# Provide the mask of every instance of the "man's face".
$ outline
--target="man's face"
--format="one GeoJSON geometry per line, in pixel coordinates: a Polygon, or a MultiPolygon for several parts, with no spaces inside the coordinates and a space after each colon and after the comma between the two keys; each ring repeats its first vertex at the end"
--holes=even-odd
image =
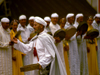
{"type": "Polygon", "coordinates": [[[53,17],[55,18],[51,18],[51,20],[53,24],[57,24],[58,20],[58,17],[53,17]]]}
{"type": "Polygon", "coordinates": [[[2,26],[5,30],[9,28],[9,22],[3,23],[5,22],[2,22],[2,26]]]}
{"type": "Polygon", "coordinates": [[[83,17],[81,15],[78,19],[77,17],[77,22],[79,22],[79,23],[83,22],[83,17]]]}
{"type": "Polygon", "coordinates": [[[74,23],[74,16],[73,16],[69,18],[68,17],[68,21],[70,24],[74,23]]]}
{"type": "Polygon", "coordinates": [[[34,20],[29,20],[29,24],[33,27],[34,23],[34,20]]]}
{"type": "Polygon", "coordinates": [[[40,24],[36,22],[35,21],[33,27],[36,33],[40,33],[42,28],[43,28],[43,25],[40,24]]]}
{"type": "Polygon", "coordinates": [[[49,26],[50,22],[48,21],[46,21],[47,25],[47,28],[49,26]]]}
{"type": "Polygon", "coordinates": [[[23,20],[19,20],[20,23],[24,28],[26,24],[26,19],[21,19],[23,20]]]}
{"type": "Polygon", "coordinates": [[[95,20],[97,23],[100,23],[100,18],[96,17],[95,20]]]}

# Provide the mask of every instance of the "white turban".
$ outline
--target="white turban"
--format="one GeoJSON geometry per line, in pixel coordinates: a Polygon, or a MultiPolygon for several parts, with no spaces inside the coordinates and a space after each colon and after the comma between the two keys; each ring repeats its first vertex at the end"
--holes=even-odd
{"type": "Polygon", "coordinates": [[[83,17],[83,15],[84,14],[80,13],[76,15],[76,19],[80,17],[83,17]]]}
{"type": "Polygon", "coordinates": [[[74,16],[74,14],[73,13],[69,13],[68,15],[67,13],[66,19],[67,19],[74,16]]]}
{"type": "Polygon", "coordinates": [[[21,15],[19,18],[19,20],[26,19],[26,16],[25,15],[21,15]]]}
{"type": "Polygon", "coordinates": [[[58,17],[57,18],[60,16],[56,13],[54,13],[52,14],[51,15],[52,18],[58,17]]]}
{"type": "Polygon", "coordinates": [[[45,18],[44,16],[44,20],[50,22],[51,21],[50,17],[46,16],[45,18]]]}
{"type": "Polygon", "coordinates": [[[29,17],[29,20],[34,20],[34,16],[30,16],[32,17],[29,17]]]}
{"type": "Polygon", "coordinates": [[[96,17],[100,18],[100,14],[98,12],[96,15],[95,13],[94,19],[96,17]]]}
{"type": "Polygon", "coordinates": [[[7,18],[5,17],[1,19],[1,22],[4,22],[7,23],[11,21],[7,18]]]}
{"type": "Polygon", "coordinates": [[[35,17],[34,21],[40,24],[41,24],[46,27],[47,23],[40,17],[35,17]]]}

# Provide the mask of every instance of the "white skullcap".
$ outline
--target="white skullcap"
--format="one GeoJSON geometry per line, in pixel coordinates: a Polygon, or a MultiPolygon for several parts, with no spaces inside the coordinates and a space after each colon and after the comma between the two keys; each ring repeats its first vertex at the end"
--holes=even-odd
{"type": "Polygon", "coordinates": [[[76,15],[76,19],[80,17],[83,17],[83,15],[84,14],[80,13],[76,15]]]}
{"type": "Polygon", "coordinates": [[[19,18],[19,20],[26,19],[26,16],[25,15],[21,15],[19,18]]]}
{"type": "Polygon", "coordinates": [[[43,25],[44,26],[48,25],[47,24],[41,17],[35,17],[34,21],[38,23],[43,25]]]}
{"type": "Polygon", "coordinates": [[[56,13],[55,13],[51,14],[51,16],[52,18],[57,17],[58,19],[59,15],[56,13]]]}
{"type": "Polygon", "coordinates": [[[29,19],[30,20],[34,20],[34,16],[30,16],[29,19]]]}
{"type": "Polygon", "coordinates": [[[73,13],[69,13],[68,15],[67,13],[66,19],[70,18],[71,17],[75,15],[73,13]]]}
{"type": "Polygon", "coordinates": [[[100,14],[98,12],[96,15],[95,13],[94,19],[96,17],[100,18],[100,14]]]}
{"type": "Polygon", "coordinates": [[[50,17],[47,16],[45,17],[44,18],[45,21],[49,21],[50,22],[51,21],[50,17]]]}
{"type": "Polygon", "coordinates": [[[8,22],[7,23],[11,21],[7,18],[5,17],[1,19],[1,22],[6,22],[4,23],[8,22]]]}

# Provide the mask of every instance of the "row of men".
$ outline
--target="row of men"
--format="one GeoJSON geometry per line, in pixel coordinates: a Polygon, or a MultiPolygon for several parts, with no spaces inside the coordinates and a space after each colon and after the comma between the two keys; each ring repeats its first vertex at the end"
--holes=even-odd
{"type": "MultiPolygon", "coordinates": [[[[29,18],[29,23],[30,23],[26,28],[26,17],[25,15],[21,15],[19,18],[19,24],[17,20],[13,20],[12,23],[12,29],[10,32],[9,28],[9,19],[5,18],[2,18],[1,21],[1,25],[2,25],[0,29],[1,29],[0,33],[1,35],[1,39],[0,43],[1,47],[0,49],[1,57],[0,62],[1,60],[1,64],[0,66],[2,67],[0,73],[6,75],[12,75],[12,63],[13,65],[13,75],[24,75],[24,73],[22,72],[20,72],[20,68],[24,62],[24,65],[30,65],[28,64],[38,63],[39,65],[39,69],[41,70],[36,70],[28,72],[25,72],[25,75],[37,75],[40,73],[41,75],[64,75],[99,75],[99,68],[98,68],[100,64],[99,65],[100,58],[99,60],[99,37],[97,38],[98,46],[97,53],[98,53],[96,56],[96,49],[97,45],[95,43],[91,44],[82,37],[85,37],[80,35],[83,35],[79,29],[76,34],[72,37],[66,41],[67,40],[63,40],[64,36],[63,35],[59,38],[55,36],[55,32],[60,29],[64,29],[64,30],[71,26],[75,26],[77,28],[79,24],[83,21],[83,14],[77,14],[75,20],[75,24],[74,21],[74,14],[72,13],[67,14],[66,19],[64,18],[60,20],[60,25],[57,24],[59,16],[57,13],[53,13],[51,16],[51,20],[50,17],[45,17],[43,21],[43,19],[39,17],[35,17],[35,19],[33,16],[29,18]],[[17,32],[17,31],[21,30],[21,35],[19,38],[19,40],[15,38],[14,37],[17,32]],[[14,43],[12,50],[11,49],[9,45],[12,45],[11,41],[10,43],[10,37],[15,44],[14,43]],[[50,70],[49,74],[48,74],[47,70],[47,66],[49,66],[50,70]],[[88,48],[88,54],[87,51],[87,46],[88,48]],[[23,62],[22,59],[22,54],[23,56],[23,62]],[[98,55],[98,61],[97,59],[97,55],[98,55]],[[12,55],[14,57],[11,59],[12,55]],[[63,48],[63,44],[64,46],[64,51],[63,48]],[[65,70],[65,66],[66,64],[66,68],[65,70]],[[54,37],[54,38],[52,37],[53,35],[54,37]],[[20,64],[20,65],[18,64],[19,62],[20,64]],[[65,60],[64,58],[65,55],[65,60]],[[55,38],[55,42],[54,40],[55,38]],[[68,45],[69,43],[69,47],[68,45]],[[68,52],[68,56],[67,54],[68,52]],[[8,69],[9,67],[9,71],[8,69]]],[[[100,27],[97,27],[100,22],[100,14],[96,14],[94,18],[95,18],[94,22],[92,17],[89,17],[87,21],[88,23],[88,30],[94,28],[99,30],[100,27]],[[93,27],[92,25],[93,23],[93,27]]]]}

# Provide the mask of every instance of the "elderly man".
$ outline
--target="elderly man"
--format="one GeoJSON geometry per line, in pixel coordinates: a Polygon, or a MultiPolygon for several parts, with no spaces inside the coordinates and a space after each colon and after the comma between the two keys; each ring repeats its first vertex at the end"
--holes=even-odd
{"type": "Polygon", "coordinates": [[[97,53],[98,61],[99,73],[100,75],[100,14],[95,14],[94,18],[95,18],[92,24],[93,28],[98,30],[99,32],[99,36],[97,38],[97,42],[98,48],[97,53]]]}
{"type": "Polygon", "coordinates": [[[80,13],[76,15],[74,26],[77,28],[80,23],[83,22],[83,15],[84,14],[80,13]]]}
{"type": "Polygon", "coordinates": [[[28,30],[29,28],[29,30],[31,34],[34,30],[33,26],[34,24],[34,16],[30,16],[32,17],[29,17],[29,24],[27,26],[28,30]]]}
{"type": "Polygon", "coordinates": [[[64,28],[66,29],[71,26],[73,26],[74,20],[74,14],[73,13],[69,13],[68,15],[67,13],[66,20],[67,20],[64,28]]]}
{"type": "Polygon", "coordinates": [[[7,18],[5,17],[1,19],[0,33],[0,75],[12,75],[12,48],[9,46],[11,45],[10,38],[10,33],[9,24],[10,20],[7,18]]]}
{"type": "Polygon", "coordinates": [[[40,74],[42,75],[46,75],[44,74],[42,74],[46,67],[50,64],[51,64],[50,68],[50,72],[49,75],[67,75],[66,72],[65,68],[64,67],[58,52],[53,40],[54,40],[52,36],[48,34],[44,31],[44,27],[47,25],[45,21],[41,18],[39,17],[35,17],[34,28],[34,29],[37,34],[34,38],[33,36],[33,41],[28,44],[25,44],[16,39],[11,40],[17,44],[14,44],[14,45],[16,48],[17,49],[27,54],[28,53],[31,51],[35,52],[34,51],[34,49],[36,53],[37,51],[37,55],[36,55],[38,59],[39,68],[42,69],[40,74]]]}
{"type": "Polygon", "coordinates": [[[55,32],[59,29],[60,29],[60,26],[57,24],[59,15],[57,13],[53,13],[51,16],[51,21],[49,26],[51,30],[52,35],[54,35],[55,32]]]}

